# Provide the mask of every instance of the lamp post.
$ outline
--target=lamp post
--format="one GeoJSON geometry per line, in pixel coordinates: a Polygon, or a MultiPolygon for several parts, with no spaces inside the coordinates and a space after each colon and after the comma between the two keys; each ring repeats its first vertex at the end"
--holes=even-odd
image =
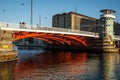
{"type": "Polygon", "coordinates": [[[31,0],[31,8],[30,11],[31,9],[30,21],[31,26],[33,23],[33,0],[31,0]]]}
{"type": "Polygon", "coordinates": [[[41,14],[39,17],[39,28],[41,25],[41,14]]]}

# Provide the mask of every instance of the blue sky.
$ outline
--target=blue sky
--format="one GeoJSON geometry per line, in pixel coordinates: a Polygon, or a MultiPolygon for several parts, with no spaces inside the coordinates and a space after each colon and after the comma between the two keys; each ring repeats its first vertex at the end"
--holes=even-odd
{"type": "MultiPolygon", "coordinates": [[[[77,8],[77,12],[81,14],[82,14],[96,18],[98,18],[98,20],[101,13],[99,11],[103,9],[112,9],[116,11],[115,16],[116,14],[116,19],[114,20],[120,22],[120,0],[33,0],[33,24],[36,25],[39,23],[39,16],[41,16],[41,25],[44,26],[52,26],[52,16],[56,14],[61,13],[73,11],[77,8]]],[[[28,24],[30,24],[30,1],[32,0],[0,0],[0,22],[4,22],[17,23],[24,21],[25,22],[28,24]]]]}

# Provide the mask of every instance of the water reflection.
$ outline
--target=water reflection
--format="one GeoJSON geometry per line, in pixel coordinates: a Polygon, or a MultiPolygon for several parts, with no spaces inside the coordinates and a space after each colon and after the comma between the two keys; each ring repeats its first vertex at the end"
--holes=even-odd
{"type": "Polygon", "coordinates": [[[0,80],[14,80],[14,72],[13,74],[15,66],[16,62],[17,61],[13,62],[0,63],[0,80]]]}
{"type": "Polygon", "coordinates": [[[103,73],[102,72],[104,80],[116,80],[115,71],[115,63],[117,59],[117,55],[118,57],[119,55],[115,53],[104,53],[103,56],[103,71],[102,69],[103,73]]]}
{"type": "Polygon", "coordinates": [[[109,53],[105,53],[101,54],[97,53],[76,52],[72,52],[68,51],[69,52],[61,51],[47,51],[39,50],[41,51],[31,50],[19,50],[18,56],[19,60],[16,62],[0,63],[0,80],[119,80],[119,74],[116,75],[116,71],[120,73],[120,69],[119,71],[120,66],[120,62],[118,58],[119,54],[109,53]],[[116,68],[116,63],[118,67],[116,68]]]}
{"type": "Polygon", "coordinates": [[[35,78],[40,79],[47,79],[45,78],[50,79],[62,79],[60,80],[67,78],[65,79],[70,79],[69,77],[73,76],[77,76],[80,73],[84,73],[84,70],[82,65],[84,65],[83,63],[86,61],[87,57],[86,53],[77,53],[73,54],[72,52],[61,52],[55,51],[57,52],[47,51],[49,52],[44,52],[39,54],[33,55],[35,56],[28,58],[30,57],[22,59],[22,61],[17,64],[15,70],[15,75],[16,79],[37,79],[35,78]]]}

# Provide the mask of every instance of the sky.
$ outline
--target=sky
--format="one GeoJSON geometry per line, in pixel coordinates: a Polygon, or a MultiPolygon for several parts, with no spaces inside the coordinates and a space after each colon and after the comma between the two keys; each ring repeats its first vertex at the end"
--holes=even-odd
{"type": "MultiPolygon", "coordinates": [[[[41,25],[41,26],[45,26],[50,27],[52,26],[52,19],[53,15],[62,13],[67,12],[65,13],[72,11],[77,11],[77,13],[83,14],[91,17],[99,19],[101,14],[100,10],[105,9],[111,9],[116,11],[115,15],[116,17],[115,21],[118,22],[120,22],[120,0],[32,0],[33,1],[32,5],[33,3],[32,9],[33,7],[33,25],[35,25],[39,24],[40,21],[41,25]]],[[[15,23],[25,22],[26,24],[30,24],[31,7],[31,0],[4,0],[0,0],[0,22],[4,22],[15,23]]]]}

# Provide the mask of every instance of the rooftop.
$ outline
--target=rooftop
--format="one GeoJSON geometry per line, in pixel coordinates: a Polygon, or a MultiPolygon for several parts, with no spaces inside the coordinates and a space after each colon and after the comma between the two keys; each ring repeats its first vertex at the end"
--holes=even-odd
{"type": "Polygon", "coordinates": [[[114,13],[117,12],[111,9],[102,9],[104,10],[100,10],[100,12],[109,11],[110,11],[114,13]]]}
{"type": "Polygon", "coordinates": [[[95,19],[97,18],[95,18],[88,16],[75,12],[71,11],[72,12],[67,12],[66,14],[66,12],[61,14],[57,14],[53,16],[61,15],[74,14],[86,17],[93,19],[97,20],[95,19]]]}

